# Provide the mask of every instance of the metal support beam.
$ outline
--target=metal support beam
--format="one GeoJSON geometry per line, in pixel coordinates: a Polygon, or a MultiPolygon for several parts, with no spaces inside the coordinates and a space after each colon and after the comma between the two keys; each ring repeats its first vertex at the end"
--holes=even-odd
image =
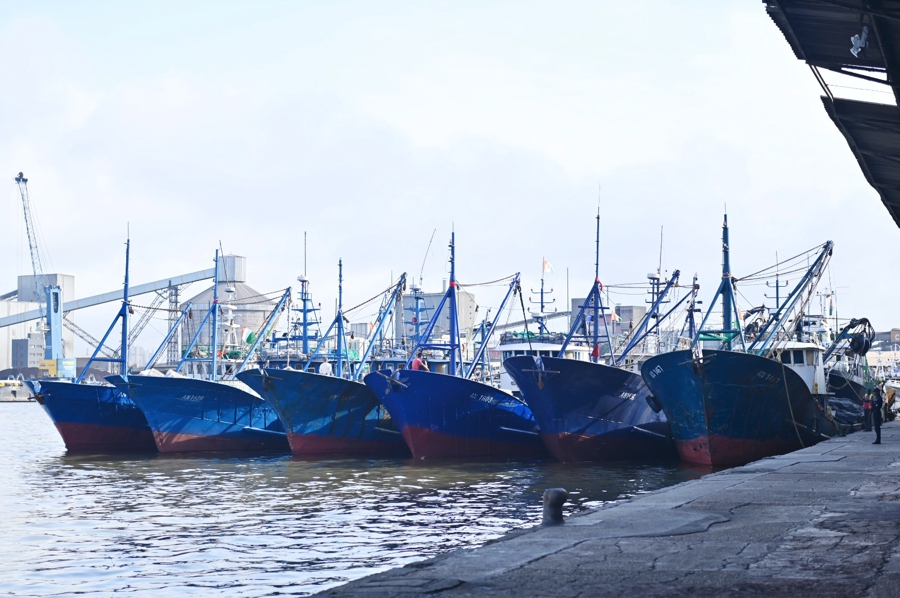
{"type": "MultiPolygon", "coordinates": [[[[72,331],[80,338],[91,346],[96,348],[100,345],[100,341],[94,337],[89,333],[71,321],[64,314],[62,322],[64,326],[72,331]]],[[[103,345],[100,349],[107,357],[114,358],[117,352],[105,345],[103,345]]]]}
{"type": "MultiPolygon", "coordinates": [[[[134,296],[164,290],[170,287],[184,285],[204,280],[215,278],[215,267],[205,270],[153,282],[133,287],[130,291],[130,296],[134,296]]],[[[119,290],[63,303],[62,312],[68,312],[110,302],[121,301],[124,295],[124,290],[119,290]]],[[[41,310],[33,310],[22,313],[0,318],[0,328],[23,323],[41,318],[41,310]]]]}

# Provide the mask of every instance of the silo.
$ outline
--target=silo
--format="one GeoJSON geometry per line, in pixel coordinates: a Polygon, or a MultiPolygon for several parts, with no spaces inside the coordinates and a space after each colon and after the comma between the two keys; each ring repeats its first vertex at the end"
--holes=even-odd
{"type": "MultiPolygon", "coordinates": [[[[219,346],[225,345],[226,354],[234,352],[234,357],[243,350],[249,348],[252,338],[248,339],[249,333],[258,333],[277,301],[267,298],[246,283],[246,258],[242,256],[229,255],[220,260],[218,291],[220,308],[219,327],[219,346]]],[[[187,347],[203,320],[212,303],[214,294],[214,284],[189,300],[192,304],[191,313],[185,322],[182,334],[182,351],[187,347]]],[[[211,336],[211,326],[209,322],[204,328],[197,342],[197,347],[201,355],[208,355],[211,336]]]]}

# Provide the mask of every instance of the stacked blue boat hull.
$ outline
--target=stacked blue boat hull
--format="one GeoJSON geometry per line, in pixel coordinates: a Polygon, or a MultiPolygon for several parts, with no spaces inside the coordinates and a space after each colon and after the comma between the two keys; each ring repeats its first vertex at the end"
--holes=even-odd
{"type": "Polygon", "coordinates": [[[676,455],[664,413],[656,413],[647,402],[649,391],[640,376],[630,371],[597,363],[567,359],[523,355],[509,358],[504,363],[504,367],[517,384],[539,427],[541,437],[552,455],[562,462],[670,458],[676,455]]]}
{"type": "Polygon", "coordinates": [[[388,371],[371,373],[363,379],[385,406],[402,434],[413,456],[418,459],[450,457],[533,457],[546,455],[546,450],[540,439],[534,417],[527,405],[509,394],[487,385],[464,378],[418,370],[401,370],[394,373],[388,371]]]}
{"type": "Polygon", "coordinates": [[[229,384],[181,377],[129,376],[127,382],[119,376],[111,376],[106,379],[126,393],[144,413],[160,453],[223,451],[258,452],[288,452],[289,448],[284,429],[273,410],[258,397],[229,384]]]}
{"type": "Polygon", "coordinates": [[[340,378],[295,370],[267,368],[263,370],[244,370],[237,377],[259,394],[276,414],[284,426],[292,453],[297,456],[312,455],[409,456],[409,450],[387,411],[372,391],[365,384],[340,378]]]}

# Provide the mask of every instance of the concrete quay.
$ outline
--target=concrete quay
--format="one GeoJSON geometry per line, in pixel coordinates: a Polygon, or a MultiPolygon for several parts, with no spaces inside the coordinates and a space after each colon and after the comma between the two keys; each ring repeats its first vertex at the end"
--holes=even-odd
{"type": "Polygon", "coordinates": [[[522,530],[476,549],[458,551],[365,578],[322,592],[326,596],[390,597],[539,596],[696,596],[837,597],[862,596],[875,598],[900,597],[900,421],[884,425],[881,445],[873,445],[874,432],[860,432],[788,454],[713,474],[567,519],[563,525],[522,530]]]}

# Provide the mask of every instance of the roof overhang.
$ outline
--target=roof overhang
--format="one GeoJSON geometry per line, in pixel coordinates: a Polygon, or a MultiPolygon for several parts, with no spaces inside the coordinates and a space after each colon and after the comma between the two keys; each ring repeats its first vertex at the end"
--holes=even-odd
{"type": "Polygon", "coordinates": [[[894,106],[824,97],[822,99],[826,110],[847,141],[868,182],[876,189],[895,223],[900,227],[900,111],[894,106]]]}
{"type": "Polygon", "coordinates": [[[811,68],[826,94],[822,99],[826,110],[847,141],[867,180],[877,191],[896,224],[900,227],[900,109],[895,105],[836,98],[821,74],[820,68],[890,88],[896,103],[900,106],[900,0],[763,0],[767,12],[782,33],[798,59],[805,61],[811,68]],[[865,35],[867,43],[864,47],[855,46],[851,38],[865,35]]]}

